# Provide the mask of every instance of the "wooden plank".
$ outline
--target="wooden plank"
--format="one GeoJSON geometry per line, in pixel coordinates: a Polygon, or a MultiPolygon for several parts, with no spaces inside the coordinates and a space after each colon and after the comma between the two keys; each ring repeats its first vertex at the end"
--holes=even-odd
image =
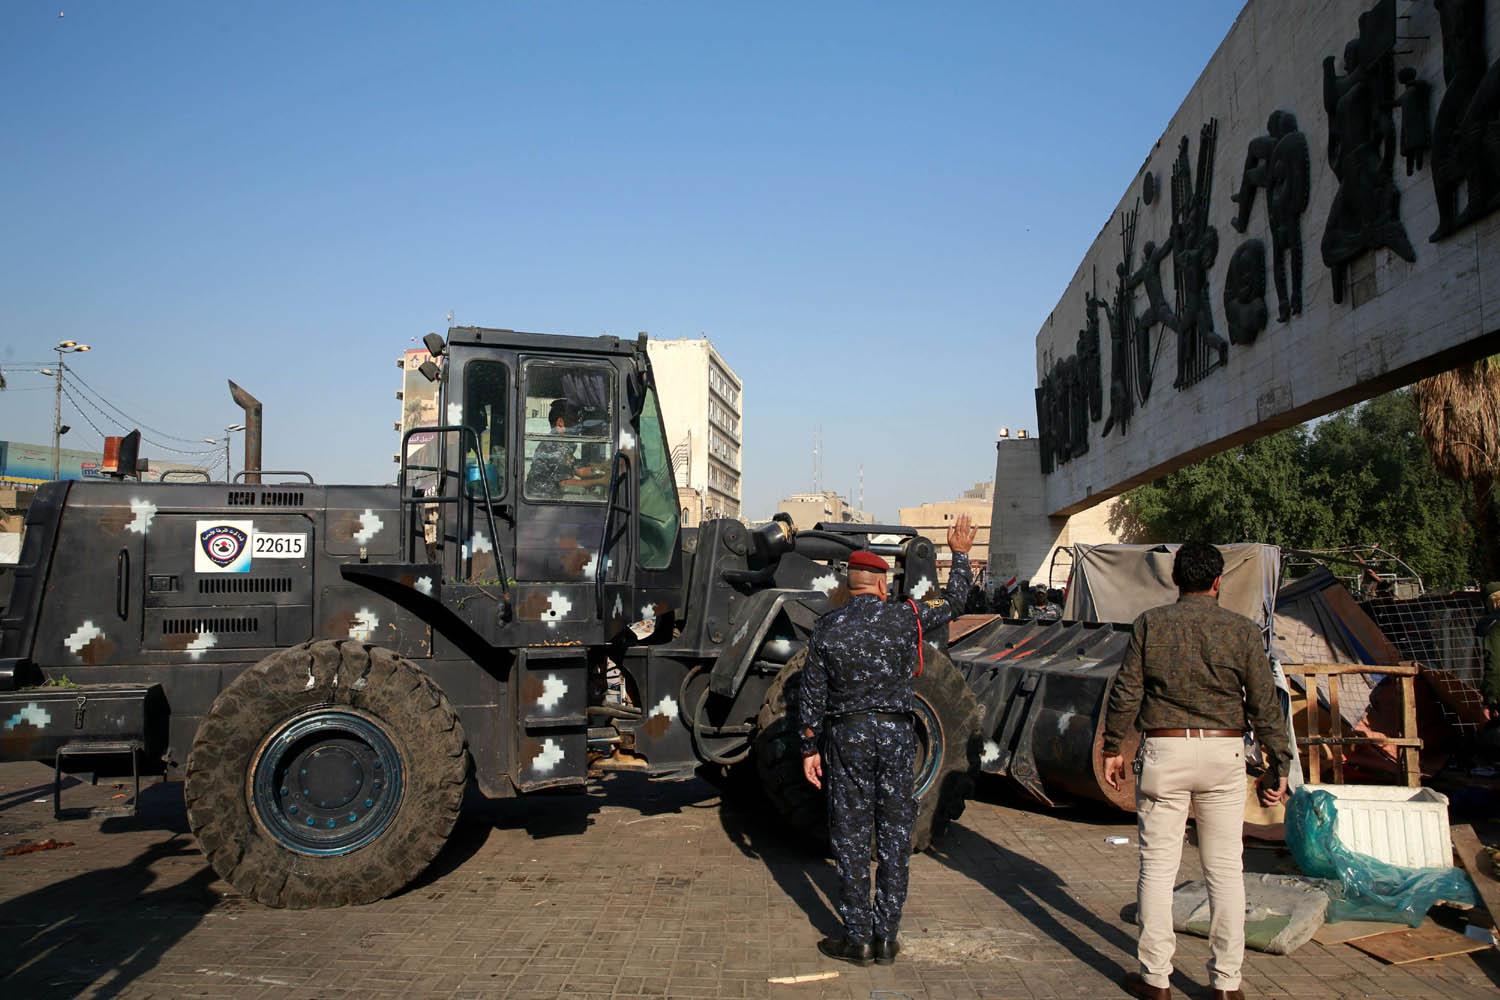
{"type": "Polygon", "coordinates": [[[1486,950],[1492,946],[1431,923],[1416,929],[1409,929],[1391,932],[1349,942],[1350,946],[1393,965],[1404,965],[1422,961],[1434,960],[1486,950]]]}
{"type": "Polygon", "coordinates": [[[1340,744],[1340,748],[1333,758],[1334,783],[1342,785],[1344,781],[1343,761],[1344,755],[1342,744],[1343,730],[1343,721],[1341,716],[1340,699],[1341,675],[1329,676],[1328,683],[1330,710],[1330,741],[1336,744],[1340,744]]]}
{"type": "Polygon", "coordinates": [[[1399,737],[1358,737],[1344,736],[1336,739],[1328,736],[1299,737],[1298,742],[1299,746],[1361,745],[1361,744],[1419,748],[1423,745],[1423,741],[1419,739],[1407,739],[1399,737]]]}
{"type": "Polygon", "coordinates": [[[1479,892],[1480,897],[1492,920],[1500,926],[1500,882],[1495,876],[1487,854],[1473,830],[1472,826],[1460,825],[1451,828],[1451,837],[1459,863],[1467,873],[1479,892]]]}
{"type": "MultiPolygon", "coordinates": [[[[1402,737],[1409,740],[1418,738],[1418,727],[1415,691],[1415,678],[1411,676],[1403,676],[1400,681],[1402,701],[1403,717],[1402,737]]],[[[1406,746],[1400,752],[1402,773],[1407,787],[1419,787],[1421,779],[1420,759],[1417,749],[1412,746],[1406,746]]]]}
{"type": "Polygon", "coordinates": [[[1377,675],[1402,677],[1418,675],[1422,668],[1419,664],[1409,661],[1398,664],[1380,665],[1343,663],[1331,664],[1283,664],[1283,671],[1290,675],[1377,675]]]}
{"type": "Polygon", "coordinates": [[[1337,923],[1325,923],[1314,935],[1313,940],[1326,946],[1346,943],[1383,934],[1411,929],[1406,924],[1372,921],[1345,921],[1337,923]]]}

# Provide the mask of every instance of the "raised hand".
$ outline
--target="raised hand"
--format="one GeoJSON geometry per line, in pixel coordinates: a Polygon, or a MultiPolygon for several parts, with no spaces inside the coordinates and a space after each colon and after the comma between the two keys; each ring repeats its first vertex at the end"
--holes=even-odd
{"type": "Polygon", "coordinates": [[[967,554],[971,548],[977,533],[968,514],[960,514],[952,525],[948,528],[947,537],[947,545],[955,553],[967,554]]]}

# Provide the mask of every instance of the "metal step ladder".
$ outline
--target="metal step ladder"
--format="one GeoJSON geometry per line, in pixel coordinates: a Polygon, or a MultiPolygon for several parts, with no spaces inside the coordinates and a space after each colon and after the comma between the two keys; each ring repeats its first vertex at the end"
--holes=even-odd
{"type": "MultiPolygon", "coordinates": [[[[145,746],[140,740],[122,741],[72,741],[59,748],[55,757],[53,801],[55,820],[67,819],[133,817],[137,815],[140,795],[140,760],[145,746]],[[64,811],[61,805],[63,766],[65,757],[110,757],[129,755],[134,785],[134,794],[128,804],[117,806],[98,806],[86,809],[76,808],[64,811]]],[[[97,785],[98,774],[95,770],[92,783],[97,785]]]]}

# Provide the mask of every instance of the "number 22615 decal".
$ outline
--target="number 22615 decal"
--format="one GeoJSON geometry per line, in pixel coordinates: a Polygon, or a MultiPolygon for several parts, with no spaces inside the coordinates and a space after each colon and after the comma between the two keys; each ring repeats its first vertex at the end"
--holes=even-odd
{"type": "Polygon", "coordinates": [[[301,558],[307,554],[307,537],[305,533],[280,533],[258,532],[253,537],[252,553],[254,558],[278,559],[276,558],[295,559],[301,558]]]}

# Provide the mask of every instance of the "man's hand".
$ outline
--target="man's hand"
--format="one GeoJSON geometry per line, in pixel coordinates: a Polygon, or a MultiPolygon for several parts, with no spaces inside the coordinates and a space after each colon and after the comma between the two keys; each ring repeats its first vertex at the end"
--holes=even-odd
{"type": "Polygon", "coordinates": [[[973,527],[970,516],[966,514],[960,514],[947,531],[947,545],[955,553],[966,554],[970,551],[977,533],[977,528],[973,527]]]}
{"type": "Polygon", "coordinates": [[[806,780],[816,788],[822,789],[822,772],[821,756],[818,752],[803,757],[803,769],[806,780]]]}
{"type": "Polygon", "coordinates": [[[1287,785],[1287,779],[1283,776],[1279,780],[1274,788],[1263,781],[1257,782],[1257,795],[1262,806],[1271,807],[1281,803],[1286,799],[1287,785]]]}
{"type": "Polygon", "coordinates": [[[1112,755],[1105,755],[1103,759],[1104,773],[1104,779],[1111,788],[1119,790],[1124,777],[1125,763],[1122,755],[1116,754],[1112,755]]]}

